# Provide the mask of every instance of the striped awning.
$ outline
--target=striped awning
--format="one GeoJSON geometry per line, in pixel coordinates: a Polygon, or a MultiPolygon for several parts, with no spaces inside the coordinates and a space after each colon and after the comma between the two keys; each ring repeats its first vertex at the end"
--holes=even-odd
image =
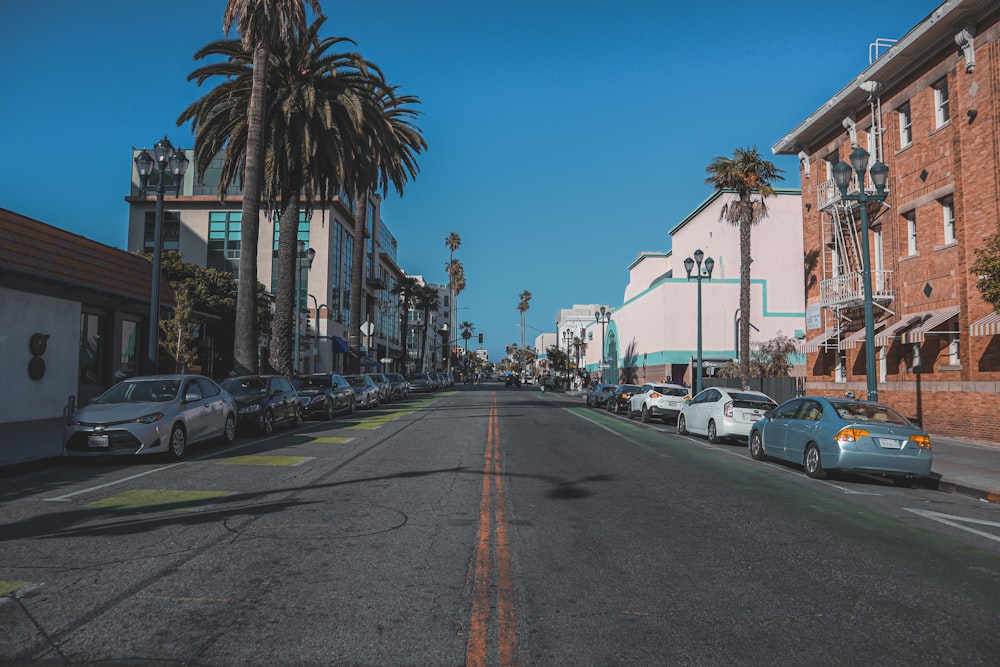
{"type": "Polygon", "coordinates": [[[824,346],[831,338],[835,338],[837,335],[837,331],[833,329],[827,329],[821,334],[801,344],[799,347],[800,352],[805,353],[814,353],[819,351],[820,347],[824,346]]]}
{"type": "Polygon", "coordinates": [[[1000,312],[994,312],[970,325],[970,336],[991,336],[1000,334],[1000,312]]]}
{"type": "MultiPolygon", "coordinates": [[[[866,329],[862,328],[841,341],[839,349],[843,350],[850,349],[854,349],[860,344],[865,342],[866,329]]],[[[877,331],[885,326],[886,320],[873,323],[873,329],[877,331]]]]}
{"type": "Polygon", "coordinates": [[[880,346],[887,345],[891,339],[901,338],[901,333],[923,320],[926,314],[923,313],[915,315],[905,316],[902,319],[875,336],[875,345],[880,346]]]}
{"type": "MultiPolygon", "coordinates": [[[[903,343],[923,343],[926,334],[945,333],[941,331],[934,331],[934,329],[943,323],[957,316],[960,311],[960,307],[952,307],[926,313],[927,317],[919,324],[904,334],[903,343]]],[[[951,330],[957,333],[957,324],[951,330]]]]}

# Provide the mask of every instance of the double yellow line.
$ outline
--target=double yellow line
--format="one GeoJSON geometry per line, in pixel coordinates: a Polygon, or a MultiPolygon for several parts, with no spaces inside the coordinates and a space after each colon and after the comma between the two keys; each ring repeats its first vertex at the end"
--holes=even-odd
{"type": "Polygon", "coordinates": [[[496,564],[496,633],[499,664],[506,667],[518,665],[518,654],[513,585],[513,571],[510,550],[505,492],[500,465],[499,435],[496,396],[494,391],[491,396],[486,450],[484,459],[483,480],[476,548],[472,611],[467,642],[466,666],[484,667],[487,663],[490,615],[490,581],[494,574],[490,563],[496,564]],[[495,553],[491,553],[491,539],[495,534],[495,553]]]}

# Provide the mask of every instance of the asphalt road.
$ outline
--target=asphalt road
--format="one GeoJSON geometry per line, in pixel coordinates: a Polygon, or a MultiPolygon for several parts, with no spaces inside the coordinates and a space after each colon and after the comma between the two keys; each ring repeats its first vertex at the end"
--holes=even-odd
{"type": "Polygon", "coordinates": [[[65,465],[0,480],[0,657],[6,663],[430,665],[907,664],[996,664],[1000,641],[1000,509],[974,499],[857,476],[815,482],[792,466],[751,461],[744,446],[678,436],[672,425],[644,425],[583,406],[582,399],[493,383],[449,390],[272,436],[191,450],[186,462],[120,461],[65,465]]]}

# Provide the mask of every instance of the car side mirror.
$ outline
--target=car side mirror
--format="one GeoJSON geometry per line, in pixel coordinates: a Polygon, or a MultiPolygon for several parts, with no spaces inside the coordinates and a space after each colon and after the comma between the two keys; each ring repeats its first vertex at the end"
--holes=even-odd
{"type": "Polygon", "coordinates": [[[202,399],[203,397],[200,391],[196,388],[189,388],[185,394],[184,398],[184,402],[188,403],[197,401],[202,399]]]}
{"type": "Polygon", "coordinates": [[[692,403],[692,398],[690,397],[685,397],[684,401],[685,403],[685,405],[691,405],[692,403]]]}

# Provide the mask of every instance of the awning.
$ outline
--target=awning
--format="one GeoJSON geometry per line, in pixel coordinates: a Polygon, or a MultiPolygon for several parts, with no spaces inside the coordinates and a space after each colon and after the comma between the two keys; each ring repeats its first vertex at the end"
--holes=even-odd
{"type": "Polygon", "coordinates": [[[960,311],[960,307],[952,307],[927,313],[927,318],[923,322],[904,334],[903,343],[922,343],[926,334],[943,333],[933,331],[934,328],[958,315],[960,311]]]}
{"type": "Polygon", "coordinates": [[[814,353],[819,351],[820,347],[827,343],[831,338],[835,338],[837,335],[837,331],[833,329],[827,329],[821,334],[808,341],[801,344],[799,348],[800,352],[807,353],[814,353]]]}
{"type": "Polygon", "coordinates": [[[901,338],[901,333],[923,320],[925,314],[921,314],[904,316],[901,320],[890,326],[885,330],[875,336],[875,346],[881,346],[886,345],[893,339],[901,338]]]}
{"type": "Polygon", "coordinates": [[[991,336],[1000,334],[1000,312],[994,312],[970,325],[970,336],[991,336]]]}
{"type": "Polygon", "coordinates": [[[334,353],[350,353],[350,348],[347,342],[343,339],[337,336],[332,336],[332,344],[334,353]]]}
{"type": "MultiPolygon", "coordinates": [[[[865,342],[866,328],[863,328],[853,333],[840,342],[839,350],[854,349],[860,344],[865,342]]],[[[884,327],[886,322],[885,319],[874,323],[873,328],[876,331],[884,327]]]]}

